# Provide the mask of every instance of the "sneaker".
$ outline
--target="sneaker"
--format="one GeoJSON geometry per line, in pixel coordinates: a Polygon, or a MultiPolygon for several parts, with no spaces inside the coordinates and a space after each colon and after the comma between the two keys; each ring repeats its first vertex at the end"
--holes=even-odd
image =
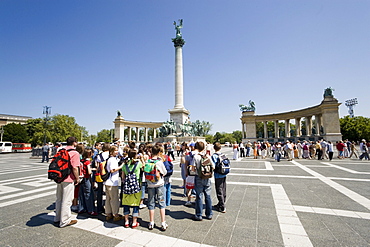
{"type": "Polygon", "coordinates": [[[185,204],[185,206],[191,206],[193,204],[189,201],[188,200],[185,204]]]}
{"type": "Polygon", "coordinates": [[[226,213],[226,208],[222,209],[224,210],[220,210],[221,213],[226,213]]]}
{"type": "Polygon", "coordinates": [[[129,228],[129,221],[125,222],[124,226],[125,228],[129,228]]]}
{"type": "Polygon", "coordinates": [[[165,230],[169,227],[168,226],[165,222],[163,222],[161,227],[161,231],[167,231],[165,230]]]}
{"type": "Polygon", "coordinates": [[[202,218],[198,217],[194,215],[192,218],[192,220],[197,221],[202,221],[202,218]]]}
{"type": "Polygon", "coordinates": [[[139,209],[142,209],[147,207],[148,206],[144,204],[140,204],[139,207],[139,209]]]}
{"type": "Polygon", "coordinates": [[[153,229],[155,225],[155,224],[150,222],[148,226],[149,231],[150,230],[154,230],[153,229]]]}
{"type": "Polygon", "coordinates": [[[212,216],[213,215],[209,216],[203,217],[208,220],[212,220],[212,216]]]}

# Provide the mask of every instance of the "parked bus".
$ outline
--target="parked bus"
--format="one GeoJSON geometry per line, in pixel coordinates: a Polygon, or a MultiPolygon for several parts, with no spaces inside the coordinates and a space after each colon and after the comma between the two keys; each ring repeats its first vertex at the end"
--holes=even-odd
{"type": "Polygon", "coordinates": [[[31,152],[32,150],[31,144],[29,143],[13,143],[12,148],[12,152],[31,152]]]}
{"type": "Polygon", "coordinates": [[[0,142],[0,153],[8,153],[12,152],[12,142],[0,142]]]}

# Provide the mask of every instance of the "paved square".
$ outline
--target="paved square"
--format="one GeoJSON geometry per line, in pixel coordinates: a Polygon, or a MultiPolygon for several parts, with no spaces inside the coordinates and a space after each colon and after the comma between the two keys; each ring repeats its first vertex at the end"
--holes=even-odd
{"type": "MultiPolygon", "coordinates": [[[[165,233],[156,228],[151,232],[147,228],[149,218],[147,209],[141,210],[141,226],[136,230],[123,228],[123,222],[113,223],[104,221],[104,217],[89,218],[85,215],[75,215],[80,220],[75,226],[62,229],[54,227],[52,223],[55,195],[55,184],[47,180],[47,164],[29,158],[29,154],[8,154],[0,156],[0,217],[0,246],[165,246],[345,246],[370,246],[370,162],[353,159],[325,161],[299,159],[289,162],[284,159],[280,162],[276,162],[272,159],[262,159],[245,158],[232,162],[232,170],[227,179],[227,213],[214,212],[213,220],[209,221],[194,222],[190,219],[194,212],[194,208],[184,206],[182,182],[177,159],[175,163],[175,171],[172,184],[172,202],[166,211],[169,228],[165,233]]],[[[222,148],[228,157],[232,157],[230,148],[222,148]]],[[[159,212],[156,209],[156,223],[160,225],[159,212]]],[[[212,200],[216,203],[214,190],[212,200]]]]}

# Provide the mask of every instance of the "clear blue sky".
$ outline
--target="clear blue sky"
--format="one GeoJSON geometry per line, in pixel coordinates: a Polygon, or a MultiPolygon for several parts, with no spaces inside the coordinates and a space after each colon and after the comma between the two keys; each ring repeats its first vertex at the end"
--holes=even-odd
{"type": "Polygon", "coordinates": [[[357,96],[359,103],[355,108],[355,115],[370,116],[369,82],[370,78],[370,1],[342,0],[279,1],[273,0],[238,1],[194,0],[179,1],[127,0],[104,1],[0,0],[0,70],[1,102],[0,113],[35,117],[42,117],[43,106],[52,106],[52,114],[63,114],[75,117],[78,124],[86,127],[90,134],[113,127],[116,111],[121,110],[124,119],[138,121],[165,121],[169,119],[168,109],[174,108],[174,60],[175,52],[171,38],[175,37],[174,20],[184,19],[182,33],[186,43],[183,49],[184,79],[184,105],[191,113],[191,120],[205,120],[213,124],[212,132],[241,130],[239,104],[246,104],[251,98],[256,104],[256,114],[278,113],[320,104],[325,87],[335,88],[334,95],[342,104],[340,108],[340,117],[348,114],[343,101],[357,96]]]}

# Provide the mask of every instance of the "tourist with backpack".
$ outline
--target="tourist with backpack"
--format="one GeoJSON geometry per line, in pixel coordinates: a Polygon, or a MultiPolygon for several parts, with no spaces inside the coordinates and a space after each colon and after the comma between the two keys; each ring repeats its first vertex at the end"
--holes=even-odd
{"type": "Polygon", "coordinates": [[[141,179],[140,174],[142,166],[143,165],[140,159],[137,159],[138,152],[134,149],[130,149],[126,160],[122,167],[123,194],[122,199],[122,204],[124,208],[124,216],[125,220],[124,227],[127,228],[130,226],[129,217],[131,207],[133,211],[132,214],[132,222],[131,227],[135,228],[139,226],[137,219],[139,215],[139,207],[141,199],[141,195],[144,191],[141,191],[141,179]]]}
{"type": "Polygon", "coordinates": [[[109,154],[110,156],[106,162],[106,169],[109,174],[109,176],[106,181],[104,181],[106,195],[105,212],[106,216],[106,220],[110,220],[119,221],[124,217],[118,214],[119,210],[119,187],[120,183],[119,172],[122,168],[123,165],[119,166],[117,157],[118,153],[118,146],[111,146],[109,150],[109,154]]]}
{"type": "Polygon", "coordinates": [[[98,213],[102,213],[104,212],[103,201],[103,193],[104,189],[103,180],[101,179],[101,175],[103,174],[107,159],[109,158],[109,154],[110,144],[105,142],[102,146],[102,152],[97,155],[96,160],[96,164],[97,166],[95,176],[95,181],[97,184],[97,194],[96,198],[97,202],[97,211],[98,213]]]}
{"type": "Polygon", "coordinates": [[[199,141],[195,143],[195,149],[193,158],[192,162],[197,170],[197,174],[195,177],[195,185],[196,197],[195,210],[195,214],[192,219],[196,221],[201,221],[203,218],[202,213],[203,215],[203,196],[205,200],[205,218],[211,221],[213,214],[212,210],[211,189],[211,179],[214,168],[214,165],[210,157],[204,153],[205,146],[204,142],[199,141]]]}
{"type": "Polygon", "coordinates": [[[70,164],[70,173],[61,181],[57,185],[56,195],[54,224],[62,228],[63,227],[69,226],[77,223],[77,220],[71,219],[71,207],[74,194],[74,186],[80,183],[79,175],[80,157],[79,153],[75,149],[78,140],[74,137],[69,137],[67,140],[67,147],[59,151],[56,155],[57,156],[59,152],[64,152],[64,150],[67,150],[70,164]]]}
{"type": "Polygon", "coordinates": [[[167,155],[163,155],[162,158],[162,160],[166,169],[166,175],[164,176],[164,180],[165,184],[164,184],[166,192],[165,194],[166,202],[166,206],[170,206],[171,198],[171,184],[172,180],[171,177],[173,173],[173,166],[171,158],[167,155]]]}
{"type": "Polygon", "coordinates": [[[194,191],[195,180],[196,170],[193,162],[193,158],[196,153],[198,153],[198,150],[195,150],[195,144],[196,143],[192,142],[189,145],[189,152],[187,152],[185,157],[186,179],[185,178],[186,188],[185,186],[186,191],[185,195],[187,196],[187,200],[185,204],[185,206],[191,206],[192,204],[191,197],[192,199],[193,194],[195,195],[194,191]]]}
{"type": "Polygon", "coordinates": [[[83,213],[87,212],[89,215],[93,216],[97,216],[98,214],[95,209],[94,200],[94,192],[92,186],[91,174],[92,174],[90,163],[90,159],[93,151],[90,149],[85,149],[82,155],[81,164],[81,170],[83,175],[83,179],[80,186],[78,198],[78,211],[79,213],[83,213]]]}
{"type": "Polygon", "coordinates": [[[215,183],[216,197],[217,195],[218,203],[213,207],[218,211],[224,213],[226,213],[226,209],[225,205],[226,199],[226,179],[228,172],[229,174],[230,166],[230,162],[226,157],[225,155],[221,153],[221,144],[217,142],[214,144],[214,148],[215,152],[212,156],[212,160],[215,165],[214,175],[215,183]],[[228,165],[228,168],[224,168],[227,167],[228,165]]]}
{"type": "Polygon", "coordinates": [[[154,220],[154,211],[157,199],[160,211],[161,223],[161,230],[164,231],[166,230],[168,226],[165,220],[165,209],[166,205],[165,192],[164,181],[163,176],[165,176],[167,172],[162,161],[161,156],[163,155],[164,151],[163,147],[155,144],[152,148],[152,156],[145,165],[144,169],[145,175],[146,180],[148,185],[148,203],[149,215],[150,221],[148,226],[149,230],[153,230],[155,225],[154,220]]]}

